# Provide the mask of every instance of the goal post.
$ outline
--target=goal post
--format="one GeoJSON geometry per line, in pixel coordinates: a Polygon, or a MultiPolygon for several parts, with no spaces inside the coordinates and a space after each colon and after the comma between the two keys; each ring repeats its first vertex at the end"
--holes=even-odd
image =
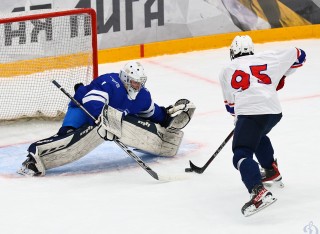
{"type": "Polygon", "coordinates": [[[98,75],[97,48],[97,29],[96,14],[94,10],[90,8],[82,8],[84,9],[60,10],[39,10],[27,12],[12,13],[8,16],[0,16],[0,101],[1,105],[0,114],[0,122],[25,118],[50,118],[54,119],[61,118],[65,114],[69,100],[57,90],[51,82],[52,79],[57,80],[69,93],[74,94],[73,86],[77,83],[81,83],[87,84],[98,75]]]}

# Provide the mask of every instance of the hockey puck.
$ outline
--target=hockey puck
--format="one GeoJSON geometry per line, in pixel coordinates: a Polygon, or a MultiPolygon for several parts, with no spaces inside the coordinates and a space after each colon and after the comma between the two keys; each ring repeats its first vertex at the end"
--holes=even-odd
{"type": "Polygon", "coordinates": [[[194,171],[190,168],[185,168],[185,172],[192,172],[194,171]]]}

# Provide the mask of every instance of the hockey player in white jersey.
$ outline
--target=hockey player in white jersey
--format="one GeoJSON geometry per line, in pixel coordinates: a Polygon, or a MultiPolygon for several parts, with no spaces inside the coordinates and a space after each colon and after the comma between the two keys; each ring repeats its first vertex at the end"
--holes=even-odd
{"type": "Polygon", "coordinates": [[[176,155],[182,140],[183,134],[181,130],[188,124],[196,107],[191,102],[186,99],[180,99],[173,105],[166,108],[157,104],[152,100],[150,92],[146,89],[145,85],[147,78],[145,74],[143,66],[137,61],[132,61],[127,63],[119,73],[110,73],[104,74],[96,78],[88,85],[77,84],[75,87],[75,93],[74,98],[91,116],[86,113],[75,102],[70,102],[67,112],[61,127],[56,135],[33,143],[29,146],[27,158],[22,164],[19,174],[33,176],[44,176],[47,170],[61,166],[79,159],[91,151],[106,140],[112,141],[117,137],[123,144],[155,155],[164,156],[172,156],[176,155]],[[93,119],[101,120],[96,122],[93,119]]]}
{"type": "Polygon", "coordinates": [[[269,181],[278,181],[282,179],[274,155],[274,151],[270,140],[267,135],[271,130],[280,120],[282,116],[282,111],[277,93],[279,89],[283,88],[285,79],[289,75],[304,64],[306,58],[306,54],[302,49],[296,48],[291,48],[264,52],[259,54],[254,54],[254,45],[250,36],[236,36],[231,44],[230,51],[231,63],[222,70],[219,77],[223,93],[224,100],[227,111],[231,113],[235,118],[235,128],[232,147],[233,153],[233,165],[240,172],[242,180],[251,196],[251,200],[243,206],[241,210],[245,217],[251,215],[276,201],[276,198],[264,187],[263,183],[269,181]],[[259,164],[264,170],[263,176],[260,172],[259,164]],[[259,163],[258,163],[253,158],[254,153],[259,163]]]}

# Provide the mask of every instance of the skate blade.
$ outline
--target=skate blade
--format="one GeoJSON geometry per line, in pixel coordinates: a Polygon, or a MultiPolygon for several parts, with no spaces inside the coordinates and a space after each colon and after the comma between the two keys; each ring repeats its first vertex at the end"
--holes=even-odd
{"type": "Polygon", "coordinates": [[[23,176],[30,177],[34,177],[35,175],[36,174],[32,171],[28,169],[24,168],[20,168],[20,169],[16,171],[16,173],[21,175],[23,176]]]}
{"type": "Polygon", "coordinates": [[[263,182],[263,185],[266,187],[270,187],[268,188],[275,186],[280,188],[284,188],[284,183],[280,180],[278,181],[271,181],[263,182]]]}
{"type": "Polygon", "coordinates": [[[260,211],[269,206],[275,202],[277,201],[277,199],[271,196],[272,197],[268,196],[267,196],[264,201],[266,202],[263,204],[258,208],[254,210],[246,212],[244,214],[245,217],[248,217],[253,215],[260,211]]]}

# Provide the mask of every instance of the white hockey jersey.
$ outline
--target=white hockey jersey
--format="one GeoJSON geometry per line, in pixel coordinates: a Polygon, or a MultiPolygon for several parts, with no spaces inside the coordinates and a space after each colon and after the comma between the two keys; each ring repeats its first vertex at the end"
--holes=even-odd
{"type": "Polygon", "coordinates": [[[305,53],[303,50],[295,48],[285,49],[287,50],[268,51],[254,55],[249,55],[236,58],[226,67],[221,72],[219,77],[222,88],[224,100],[228,112],[229,112],[233,115],[249,115],[272,114],[278,114],[282,112],[276,89],[282,77],[291,73],[293,69],[302,66],[305,60],[305,53]]]}

